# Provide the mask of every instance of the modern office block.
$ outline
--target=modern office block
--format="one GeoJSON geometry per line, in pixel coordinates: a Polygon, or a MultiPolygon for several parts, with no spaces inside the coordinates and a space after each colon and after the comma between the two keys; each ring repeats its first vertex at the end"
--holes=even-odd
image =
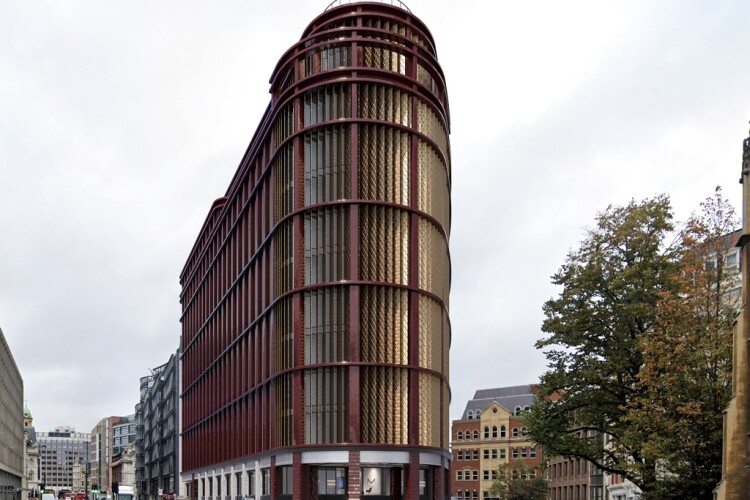
{"type": "Polygon", "coordinates": [[[182,469],[192,497],[247,496],[253,498],[443,498],[449,494],[449,286],[450,179],[449,114],[445,82],[429,29],[402,4],[334,3],[304,30],[301,39],[282,55],[271,77],[271,101],[224,195],[214,202],[181,274],[183,316],[182,469]]]}

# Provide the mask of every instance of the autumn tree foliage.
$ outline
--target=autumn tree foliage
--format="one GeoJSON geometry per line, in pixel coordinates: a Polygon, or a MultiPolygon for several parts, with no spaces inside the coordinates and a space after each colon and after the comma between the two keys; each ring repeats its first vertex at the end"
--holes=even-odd
{"type": "Polygon", "coordinates": [[[656,308],[656,320],[652,332],[639,341],[644,361],[639,374],[638,395],[626,406],[629,421],[644,434],[644,453],[659,464],[654,497],[662,499],[712,498],[712,491],[721,478],[723,412],[731,398],[732,324],[740,305],[740,281],[736,251],[737,235],[734,231],[739,225],[734,209],[721,195],[721,190],[717,188],[714,196],[701,204],[701,212],[688,220],[681,235],[680,272],[675,277],[680,294],[662,293],[656,308]]]}
{"type": "Polygon", "coordinates": [[[511,463],[505,462],[500,464],[497,471],[497,476],[489,489],[490,496],[503,500],[546,500],[548,497],[547,493],[548,487],[547,480],[537,471],[535,467],[526,465],[523,461],[518,460],[511,463]]]}
{"type": "Polygon", "coordinates": [[[583,458],[598,465],[603,470],[624,476],[642,489],[644,498],[710,498],[697,493],[698,484],[716,484],[721,462],[721,412],[728,401],[731,352],[732,293],[724,259],[730,240],[724,236],[736,227],[733,211],[717,190],[716,195],[702,204],[702,211],[676,230],[668,197],[664,195],[619,207],[611,206],[596,216],[596,225],[553,277],[553,283],[562,287],[560,295],[544,303],[546,337],[536,343],[549,359],[549,370],[542,376],[540,398],[525,420],[532,438],[545,448],[545,454],[583,458]],[[692,486],[689,491],[679,485],[692,486]]]}

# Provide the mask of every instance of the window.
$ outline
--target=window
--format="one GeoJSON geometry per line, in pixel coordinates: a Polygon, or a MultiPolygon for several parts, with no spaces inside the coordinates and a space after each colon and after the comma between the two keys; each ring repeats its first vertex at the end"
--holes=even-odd
{"type": "Polygon", "coordinates": [[[492,438],[497,438],[498,436],[498,430],[496,426],[493,426],[492,429],[492,438]]]}
{"type": "Polygon", "coordinates": [[[501,460],[506,458],[506,448],[505,450],[504,448],[499,450],[501,460]]]}
{"type": "Polygon", "coordinates": [[[521,431],[522,436],[526,436],[528,433],[528,431],[526,427],[523,427],[521,431]]]}
{"type": "Polygon", "coordinates": [[[537,473],[536,469],[532,469],[530,472],[530,478],[536,478],[537,474],[537,473]]]}
{"type": "Polygon", "coordinates": [[[491,451],[492,459],[497,459],[497,454],[498,450],[496,449],[492,449],[491,451]]]}
{"type": "Polygon", "coordinates": [[[464,499],[463,492],[460,490],[458,490],[457,493],[457,500],[462,500],[464,499]]]}
{"type": "Polygon", "coordinates": [[[517,448],[513,448],[512,451],[512,458],[516,459],[519,458],[519,452],[517,448]]]}
{"type": "Polygon", "coordinates": [[[519,472],[516,470],[512,470],[511,476],[512,474],[512,479],[516,480],[519,479],[519,472]]]}
{"type": "Polygon", "coordinates": [[[484,450],[483,451],[483,459],[489,459],[489,451],[491,450],[486,449],[484,450]]]}
{"type": "Polygon", "coordinates": [[[292,495],[292,466],[285,466],[283,467],[279,467],[278,469],[280,473],[280,494],[285,495],[292,495]]]}
{"type": "Polygon", "coordinates": [[[522,449],[521,447],[521,457],[523,458],[527,458],[527,450],[524,446],[522,449]]]}
{"type": "Polygon", "coordinates": [[[458,451],[457,452],[457,460],[462,460],[463,458],[463,452],[464,451],[460,450],[458,451]]]}
{"type": "Polygon", "coordinates": [[[473,430],[473,438],[475,439],[479,439],[479,433],[476,429],[474,432],[473,430]]]}
{"type": "Polygon", "coordinates": [[[462,440],[463,438],[463,432],[458,430],[456,439],[458,440],[462,440]]]}
{"type": "Polygon", "coordinates": [[[346,468],[340,467],[320,467],[318,470],[318,494],[335,495],[341,495],[346,494],[347,490],[346,489],[346,468]]]}
{"type": "Polygon", "coordinates": [[[518,407],[515,407],[514,415],[517,416],[519,416],[520,415],[522,410],[520,406],[516,406],[518,407]]]}
{"type": "Polygon", "coordinates": [[[261,469],[261,490],[260,495],[269,495],[270,487],[270,469],[261,469]]]}
{"type": "Polygon", "coordinates": [[[492,480],[496,480],[497,478],[497,470],[492,470],[491,473],[491,478],[492,480]]]}
{"type": "Polygon", "coordinates": [[[500,429],[500,437],[502,438],[506,437],[506,428],[503,424],[500,429]]]}
{"type": "Polygon", "coordinates": [[[489,439],[490,435],[490,431],[488,426],[485,426],[484,429],[484,437],[485,439],[489,439]]]}
{"type": "Polygon", "coordinates": [[[458,472],[457,470],[457,474],[456,478],[458,482],[459,481],[463,480],[463,471],[459,470],[458,472]]]}
{"type": "Polygon", "coordinates": [[[467,413],[467,418],[469,419],[473,419],[474,417],[474,412],[471,410],[470,409],[467,413]]]}
{"type": "Polygon", "coordinates": [[[479,477],[478,470],[474,470],[473,472],[472,470],[472,476],[473,480],[477,481],[479,477]]]}
{"type": "Polygon", "coordinates": [[[490,475],[488,470],[484,469],[486,470],[483,470],[483,480],[489,480],[490,475]]]}
{"type": "Polygon", "coordinates": [[[533,448],[530,448],[530,458],[536,458],[537,452],[535,447],[531,447],[533,448]]]}
{"type": "Polygon", "coordinates": [[[515,437],[519,437],[519,429],[517,428],[513,428],[512,432],[512,436],[515,437]]]}
{"type": "Polygon", "coordinates": [[[478,450],[473,450],[473,458],[474,460],[478,460],[479,459],[479,455],[478,450]]]}

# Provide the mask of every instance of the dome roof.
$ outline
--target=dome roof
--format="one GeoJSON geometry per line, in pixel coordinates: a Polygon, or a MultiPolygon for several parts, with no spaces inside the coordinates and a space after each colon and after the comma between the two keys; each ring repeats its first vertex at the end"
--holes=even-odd
{"type": "Polygon", "coordinates": [[[27,407],[24,407],[23,414],[24,418],[32,418],[32,415],[30,411],[27,407]]]}

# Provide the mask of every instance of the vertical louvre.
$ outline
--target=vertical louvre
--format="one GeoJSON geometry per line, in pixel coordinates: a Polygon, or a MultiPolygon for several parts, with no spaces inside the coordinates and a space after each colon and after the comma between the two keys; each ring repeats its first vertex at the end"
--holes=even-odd
{"type": "Polygon", "coordinates": [[[293,367],[293,332],[292,309],[292,303],[291,298],[287,297],[276,304],[273,311],[274,321],[274,367],[276,372],[293,367]]]}
{"type": "Polygon", "coordinates": [[[439,222],[448,234],[450,229],[450,197],[447,173],[444,163],[433,147],[421,139],[418,144],[418,208],[432,216],[439,222]]]}
{"type": "MultiPolygon", "coordinates": [[[[362,23],[363,27],[372,28],[388,31],[402,35],[405,35],[406,29],[404,25],[389,19],[385,19],[377,17],[368,17],[363,19],[362,23]]],[[[374,34],[368,34],[368,37],[374,38],[374,34]]]]}
{"type": "Polygon", "coordinates": [[[441,433],[441,419],[442,409],[440,404],[441,392],[441,380],[437,377],[429,373],[419,372],[419,444],[425,446],[440,447],[441,433]]]}
{"type": "Polygon", "coordinates": [[[449,351],[451,339],[451,328],[449,320],[447,311],[442,311],[442,320],[443,328],[442,332],[443,352],[443,365],[442,372],[446,379],[449,379],[449,351]]]}
{"type": "Polygon", "coordinates": [[[300,72],[303,78],[322,71],[326,71],[341,67],[351,66],[352,62],[351,53],[351,47],[347,45],[345,46],[328,46],[309,53],[300,61],[300,72]]]}
{"type": "Polygon", "coordinates": [[[396,208],[370,205],[361,206],[360,219],[360,273],[363,280],[386,282],[408,285],[409,261],[409,218],[407,212],[396,208]]]}
{"type": "Polygon", "coordinates": [[[351,86],[348,84],[340,84],[336,85],[328,85],[314,88],[306,93],[303,98],[304,106],[304,126],[307,127],[322,122],[351,117],[351,86]]]}
{"type": "Polygon", "coordinates": [[[275,429],[274,444],[276,447],[285,446],[291,446],[293,444],[293,401],[292,374],[285,374],[277,377],[274,381],[274,401],[275,407],[274,411],[275,423],[275,429]]]}
{"type": "Polygon", "coordinates": [[[342,443],[348,441],[347,423],[348,413],[348,369],[344,367],[330,367],[305,370],[304,380],[305,428],[305,444],[319,444],[342,443]]]}
{"type": "Polygon", "coordinates": [[[438,86],[434,79],[430,73],[425,67],[420,64],[417,64],[417,80],[431,90],[436,96],[439,92],[438,86]]]}
{"type": "Polygon", "coordinates": [[[448,157],[448,144],[446,131],[438,115],[429,104],[421,100],[418,103],[417,130],[422,133],[435,142],[441,151],[448,157]]]}
{"type": "Polygon", "coordinates": [[[294,132],[294,102],[289,102],[278,114],[274,126],[274,148],[276,148],[287,138],[294,132]]]}
{"type": "Polygon", "coordinates": [[[360,356],[362,361],[367,362],[398,364],[408,364],[408,291],[398,288],[379,286],[368,286],[361,289],[360,322],[360,356]]]}
{"type": "Polygon", "coordinates": [[[442,235],[432,223],[424,219],[419,220],[419,261],[418,265],[419,287],[436,295],[448,305],[448,300],[450,264],[447,243],[442,235]]]}
{"type": "Polygon", "coordinates": [[[349,225],[348,208],[344,206],[334,206],[318,209],[314,209],[305,213],[305,267],[304,271],[305,285],[327,282],[333,282],[348,279],[349,275],[349,225]]]}
{"type": "Polygon", "coordinates": [[[409,126],[411,122],[411,103],[409,93],[400,89],[384,85],[364,83],[360,86],[360,90],[358,96],[358,111],[359,117],[369,119],[382,120],[409,126]]]}
{"type": "Polygon", "coordinates": [[[293,143],[290,142],[281,149],[276,155],[273,169],[274,173],[274,223],[278,222],[282,218],[292,212],[294,208],[294,150],[293,143]]]}
{"type": "Polygon", "coordinates": [[[350,198],[350,141],[349,126],[341,125],[316,129],[306,133],[304,137],[305,199],[305,206],[323,202],[350,198]]]}
{"type": "Polygon", "coordinates": [[[305,292],[305,322],[304,355],[306,365],[346,361],[348,357],[348,289],[341,286],[305,292]]]}
{"type": "Polygon", "coordinates": [[[274,292],[273,296],[276,297],[292,289],[294,281],[294,253],[293,230],[292,220],[289,219],[276,229],[273,242],[274,248],[274,264],[273,268],[274,276],[274,292]]]}
{"type": "Polygon", "coordinates": [[[419,366],[433,370],[442,374],[443,355],[442,350],[443,345],[442,338],[443,317],[442,308],[438,302],[424,295],[419,295],[419,366]]]}
{"type": "Polygon", "coordinates": [[[363,443],[407,444],[408,420],[408,370],[404,368],[364,366],[361,371],[361,439],[363,443]]]}

